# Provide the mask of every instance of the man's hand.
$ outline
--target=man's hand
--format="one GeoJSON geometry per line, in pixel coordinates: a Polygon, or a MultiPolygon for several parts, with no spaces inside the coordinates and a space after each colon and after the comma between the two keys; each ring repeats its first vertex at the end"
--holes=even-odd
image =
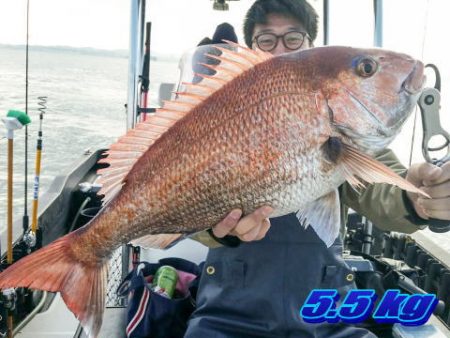
{"type": "Polygon", "coordinates": [[[428,163],[415,164],[410,167],[406,179],[421,189],[431,197],[431,199],[426,198],[415,193],[407,192],[407,195],[412,202],[415,210],[419,216],[425,219],[434,218],[446,220],[450,220],[450,162],[446,162],[442,167],[438,167],[432,164],[428,163]]]}
{"type": "Polygon", "coordinates": [[[241,219],[242,212],[239,208],[232,211],[219,223],[212,229],[215,236],[221,238],[227,235],[232,235],[236,236],[243,241],[253,241],[263,239],[270,227],[269,215],[274,211],[270,206],[263,206],[252,213],[242,218],[241,219]]]}

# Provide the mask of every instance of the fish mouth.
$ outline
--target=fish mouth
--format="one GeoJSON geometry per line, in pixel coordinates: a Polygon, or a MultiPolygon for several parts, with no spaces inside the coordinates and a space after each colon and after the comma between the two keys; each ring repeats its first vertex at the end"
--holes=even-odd
{"type": "Polygon", "coordinates": [[[407,93],[411,95],[417,95],[423,90],[426,78],[424,74],[424,66],[422,62],[416,61],[412,70],[408,76],[405,79],[401,85],[401,91],[405,91],[407,93]]]}

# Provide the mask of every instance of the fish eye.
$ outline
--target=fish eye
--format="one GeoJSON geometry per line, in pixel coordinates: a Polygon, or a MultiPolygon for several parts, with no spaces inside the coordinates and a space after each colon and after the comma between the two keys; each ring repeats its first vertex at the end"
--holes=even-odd
{"type": "Polygon", "coordinates": [[[361,59],[356,67],[357,74],[363,77],[369,77],[371,76],[377,71],[378,65],[375,60],[374,60],[370,58],[365,58],[361,59]]]}

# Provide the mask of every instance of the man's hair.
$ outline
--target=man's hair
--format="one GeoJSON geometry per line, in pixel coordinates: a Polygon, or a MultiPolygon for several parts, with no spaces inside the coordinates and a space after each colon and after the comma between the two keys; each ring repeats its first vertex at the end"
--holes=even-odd
{"type": "Polygon", "coordinates": [[[251,48],[252,42],[252,37],[254,30],[256,24],[267,24],[267,16],[270,14],[280,14],[294,19],[298,21],[302,24],[313,41],[316,40],[318,28],[318,15],[312,6],[306,0],[256,0],[247,12],[244,22],[244,37],[246,45],[251,48]]]}

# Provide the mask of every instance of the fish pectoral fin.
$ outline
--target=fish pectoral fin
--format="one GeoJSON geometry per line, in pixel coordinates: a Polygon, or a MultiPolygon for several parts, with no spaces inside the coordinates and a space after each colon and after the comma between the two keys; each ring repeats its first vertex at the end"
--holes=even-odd
{"type": "Polygon", "coordinates": [[[386,166],[380,162],[359,151],[353,147],[343,144],[343,152],[340,163],[345,179],[349,182],[352,187],[357,189],[365,186],[361,179],[368,183],[385,183],[397,186],[404,190],[420,194],[429,198],[430,196],[403,178],[386,166]]]}
{"type": "Polygon", "coordinates": [[[151,249],[149,248],[158,249],[165,249],[169,247],[173,243],[182,237],[182,234],[167,234],[147,235],[130,241],[131,244],[135,246],[140,246],[146,249],[151,249]]]}
{"type": "Polygon", "coordinates": [[[297,212],[297,216],[300,222],[305,228],[310,224],[320,239],[324,241],[327,247],[330,247],[338,236],[340,228],[340,207],[338,191],[336,188],[335,190],[311,203],[304,209],[297,212]]]}

